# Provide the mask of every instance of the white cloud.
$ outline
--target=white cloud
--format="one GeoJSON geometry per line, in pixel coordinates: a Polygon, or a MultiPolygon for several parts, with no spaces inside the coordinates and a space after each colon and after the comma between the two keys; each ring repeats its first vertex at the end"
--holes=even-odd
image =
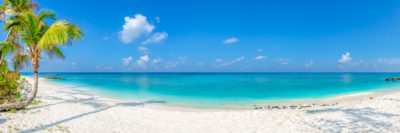
{"type": "Polygon", "coordinates": [[[223,62],[223,60],[218,58],[218,59],[215,60],[216,64],[217,63],[223,62]]]}
{"type": "Polygon", "coordinates": [[[259,48],[261,49],[257,49],[258,52],[263,52],[263,49],[259,48]]]}
{"type": "Polygon", "coordinates": [[[155,20],[156,18],[156,22],[159,23],[160,23],[160,18],[158,17],[154,17],[155,20]]]}
{"type": "Polygon", "coordinates": [[[314,61],[311,60],[310,62],[305,64],[305,67],[310,67],[314,66],[314,61]]]}
{"type": "Polygon", "coordinates": [[[400,64],[400,59],[398,58],[379,58],[378,61],[380,63],[385,63],[391,65],[396,64],[400,64]]]}
{"type": "Polygon", "coordinates": [[[258,56],[253,59],[255,60],[262,60],[268,58],[265,56],[258,56]]]}
{"type": "Polygon", "coordinates": [[[148,48],[141,46],[140,47],[139,45],[138,50],[143,52],[146,53],[148,52],[148,48]]]}
{"type": "Polygon", "coordinates": [[[137,65],[142,67],[145,68],[146,67],[146,63],[150,60],[147,54],[143,56],[140,56],[139,60],[136,61],[136,63],[137,65]]]}
{"type": "Polygon", "coordinates": [[[140,14],[136,14],[134,18],[132,18],[128,16],[124,18],[125,22],[124,26],[123,24],[123,29],[124,30],[120,31],[120,37],[122,42],[125,43],[130,43],[139,38],[139,37],[143,35],[150,34],[155,28],[156,27],[148,22],[146,17],[140,14]]]}
{"type": "Polygon", "coordinates": [[[74,66],[76,65],[76,62],[72,62],[71,65],[74,66]]]}
{"type": "Polygon", "coordinates": [[[130,57],[124,58],[122,58],[123,63],[126,67],[127,66],[131,63],[132,59],[131,55],[130,57]]]}
{"type": "Polygon", "coordinates": [[[156,64],[162,61],[162,59],[160,58],[156,58],[158,59],[153,59],[151,63],[154,64],[156,64]]]}
{"type": "Polygon", "coordinates": [[[174,62],[168,62],[165,67],[167,69],[176,67],[181,64],[184,64],[186,62],[187,58],[188,57],[178,57],[178,60],[174,62]]]}
{"type": "Polygon", "coordinates": [[[275,61],[280,62],[281,65],[285,65],[289,64],[290,59],[288,58],[280,58],[275,61]]]}
{"type": "Polygon", "coordinates": [[[203,62],[199,62],[196,64],[200,66],[204,65],[203,62]]]}
{"type": "Polygon", "coordinates": [[[353,59],[350,57],[350,53],[348,52],[346,52],[346,53],[342,55],[341,59],[338,60],[339,63],[348,63],[353,59]]]}
{"type": "Polygon", "coordinates": [[[237,38],[233,37],[231,38],[229,38],[223,41],[222,43],[225,44],[231,44],[239,41],[237,38]]]}
{"type": "Polygon", "coordinates": [[[165,32],[158,32],[153,34],[152,34],[148,39],[142,42],[142,44],[155,43],[157,43],[167,38],[168,36],[169,35],[165,32]]]}
{"type": "Polygon", "coordinates": [[[220,65],[222,66],[228,66],[232,64],[240,61],[245,59],[245,56],[241,56],[241,57],[235,59],[231,61],[223,63],[223,64],[220,65]]]}

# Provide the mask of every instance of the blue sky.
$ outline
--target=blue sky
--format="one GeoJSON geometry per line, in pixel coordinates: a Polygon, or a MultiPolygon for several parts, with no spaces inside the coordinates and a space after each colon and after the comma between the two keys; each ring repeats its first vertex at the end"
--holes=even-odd
{"type": "MultiPolygon", "coordinates": [[[[71,0],[42,0],[38,2],[42,10],[53,10],[59,18],[65,18],[79,25],[85,33],[85,40],[75,42],[75,46],[71,48],[63,48],[66,60],[54,60],[42,59],[39,71],[44,72],[383,72],[400,71],[400,1],[384,1],[340,0],[331,1],[299,0],[268,1],[254,0],[239,1],[231,0],[172,1],[134,0],[93,1],[71,0]]],[[[32,71],[29,67],[22,71],[32,71]]]]}

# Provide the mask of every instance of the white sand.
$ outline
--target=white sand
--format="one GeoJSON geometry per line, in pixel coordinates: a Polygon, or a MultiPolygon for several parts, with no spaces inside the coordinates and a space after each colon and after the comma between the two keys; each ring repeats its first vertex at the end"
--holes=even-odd
{"type": "Polygon", "coordinates": [[[4,132],[29,132],[33,131],[46,132],[89,132],[93,133],[106,132],[134,132],[143,133],[148,132],[163,133],[168,132],[177,133],[181,132],[186,133],[191,132],[215,132],[219,133],[230,132],[279,132],[381,132],[400,132],[400,92],[376,96],[371,100],[368,95],[356,100],[341,101],[338,105],[326,107],[314,106],[310,108],[300,109],[258,110],[240,110],[194,109],[179,107],[168,107],[151,103],[144,103],[111,99],[96,95],[81,88],[61,85],[50,82],[44,79],[40,79],[38,99],[44,102],[35,106],[30,106],[27,112],[23,111],[19,111],[16,113],[0,113],[0,130],[4,132]]]}

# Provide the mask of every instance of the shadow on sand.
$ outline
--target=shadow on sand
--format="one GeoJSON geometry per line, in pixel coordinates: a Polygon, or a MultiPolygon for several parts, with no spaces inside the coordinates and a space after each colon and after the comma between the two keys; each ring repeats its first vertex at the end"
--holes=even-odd
{"type": "Polygon", "coordinates": [[[6,122],[6,119],[0,119],[0,125],[6,122]]]}
{"type": "MultiPolygon", "coordinates": [[[[30,110],[33,109],[38,109],[65,103],[76,103],[83,104],[91,106],[96,109],[96,110],[88,112],[73,116],[72,117],[61,120],[39,127],[18,131],[20,133],[30,132],[37,131],[55,126],[75,119],[83,117],[88,115],[97,113],[114,107],[121,106],[128,107],[139,106],[143,106],[146,104],[162,104],[167,103],[164,101],[152,100],[144,102],[121,102],[110,100],[103,100],[95,99],[93,94],[85,93],[86,92],[81,92],[77,90],[70,90],[69,92],[67,91],[59,91],[56,93],[62,93],[66,94],[70,97],[72,97],[72,99],[64,99],[56,97],[50,96],[43,97],[40,99],[45,99],[63,101],[61,102],[55,103],[35,106],[27,108],[30,110]],[[73,95],[84,95],[89,97],[87,98],[78,98],[73,95]],[[112,102],[116,104],[110,105],[112,106],[102,102],[112,102]],[[71,91],[75,91],[76,92],[71,92],[71,91]]],[[[1,119],[0,119],[0,124],[6,122],[1,119]]]]}
{"type": "Polygon", "coordinates": [[[346,120],[328,119],[323,118],[318,120],[318,123],[322,123],[322,125],[314,123],[308,123],[309,126],[317,129],[323,132],[400,132],[400,128],[399,125],[394,125],[387,121],[382,120],[381,118],[386,119],[400,119],[400,115],[396,114],[385,113],[379,112],[372,108],[352,108],[348,109],[338,108],[330,108],[318,110],[309,110],[306,112],[310,114],[329,113],[344,113],[346,116],[346,120]]]}

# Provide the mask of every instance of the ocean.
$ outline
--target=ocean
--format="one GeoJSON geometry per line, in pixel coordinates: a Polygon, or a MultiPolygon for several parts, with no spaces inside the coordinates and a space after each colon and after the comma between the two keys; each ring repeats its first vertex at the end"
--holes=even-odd
{"type": "MultiPolygon", "coordinates": [[[[239,106],[246,106],[254,104],[273,102],[282,102],[294,100],[327,98],[337,96],[362,92],[377,92],[400,88],[400,81],[391,81],[393,82],[384,81],[385,78],[396,77],[400,77],[400,73],[56,73],[58,76],[51,76],[39,75],[42,77],[60,77],[67,80],[60,80],[53,79],[49,80],[56,83],[85,88],[93,92],[107,97],[127,100],[150,101],[156,101],[170,105],[212,107],[239,106]]],[[[32,73],[23,73],[22,76],[32,76],[32,73]]]]}

